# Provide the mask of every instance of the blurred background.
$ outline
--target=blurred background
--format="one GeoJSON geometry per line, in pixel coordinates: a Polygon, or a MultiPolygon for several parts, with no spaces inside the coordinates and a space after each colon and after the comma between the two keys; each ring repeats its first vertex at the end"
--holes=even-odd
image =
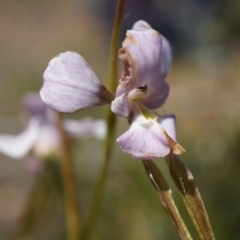
{"type": "MultiPolygon", "coordinates": [[[[174,113],[177,117],[178,137],[179,142],[186,150],[181,159],[191,169],[206,205],[217,240],[240,240],[240,189],[239,185],[240,179],[239,171],[240,167],[240,80],[240,1],[236,0],[195,0],[171,1],[147,0],[126,0],[125,14],[121,36],[122,40],[135,21],[141,19],[148,21],[152,27],[169,39],[173,49],[173,65],[167,80],[170,85],[170,95],[166,103],[158,112],[162,114],[174,113]]],[[[117,0],[79,0],[65,1],[61,0],[43,1],[36,0],[6,1],[0,0],[0,133],[18,134],[22,129],[20,102],[23,95],[28,92],[39,91],[42,85],[42,75],[49,61],[59,53],[70,50],[78,52],[86,59],[102,82],[106,81],[110,37],[117,0]]],[[[116,145],[106,190],[92,239],[117,240],[178,239],[170,220],[160,204],[156,192],[148,180],[141,163],[123,154],[116,145]]],[[[27,172],[23,161],[16,161],[0,154],[0,240],[12,239],[20,223],[36,178],[27,172]]],[[[73,149],[75,169],[78,175],[78,183],[84,212],[86,212],[101,165],[103,143],[93,139],[77,143],[73,149]]],[[[38,224],[24,239],[64,239],[64,229],[63,210],[60,203],[51,210],[46,210],[38,224]]],[[[171,181],[164,160],[157,160],[158,164],[169,181],[182,214],[193,229],[178,193],[171,181]]],[[[80,111],[68,117],[78,119],[87,115],[97,118],[104,117],[104,106],[80,111]]],[[[127,120],[118,118],[118,128],[116,137],[128,129],[127,120]]],[[[198,238],[193,230],[194,239],[198,238]]]]}

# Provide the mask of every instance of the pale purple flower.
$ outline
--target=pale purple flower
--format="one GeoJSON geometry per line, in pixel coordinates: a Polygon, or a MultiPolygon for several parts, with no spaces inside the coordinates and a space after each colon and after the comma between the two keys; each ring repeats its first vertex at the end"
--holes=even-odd
{"type": "Polygon", "coordinates": [[[44,84],[40,92],[41,97],[46,104],[56,110],[66,112],[73,112],[80,109],[93,106],[102,105],[107,103],[111,104],[111,110],[117,115],[128,118],[131,125],[129,129],[116,140],[122,150],[134,158],[144,160],[153,159],[166,156],[171,152],[177,154],[181,154],[184,150],[176,141],[175,117],[173,115],[161,117],[151,110],[161,107],[167,98],[169,93],[169,87],[165,79],[171,65],[171,48],[167,40],[156,31],[151,28],[149,24],[143,21],[138,21],[134,25],[132,30],[127,31],[127,35],[122,47],[119,51],[119,58],[123,61],[125,68],[120,80],[115,96],[108,91],[100,82],[90,67],[79,54],[71,52],[62,53],[51,60],[44,74],[44,84]]]}
{"type": "Polygon", "coordinates": [[[83,58],[78,54],[74,52],[65,52],[52,59],[49,63],[48,67],[44,73],[44,86],[41,91],[41,95],[42,99],[48,106],[61,112],[74,112],[82,108],[93,106],[102,105],[107,103],[111,101],[114,97],[99,81],[93,71],[83,58]]]}
{"type": "MultiPolygon", "coordinates": [[[[26,163],[28,168],[33,172],[41,166],[39,159],[47,159],[53,156],[57,157],[60,151],[61,143],[59,132],[56,125],[56,112],[46,106],[46,105],[40,98],[39,94],[32,93],[26,95],[22,101],[23,111],[27,120],[27,125],[24,131],[18,135],[0,134],[0,152],[14,159],[19,159],[27,157],[26,163]]],[[[63,123],[69,139],[70,140],[84,139],[88,137],[93,136],[100,140],[104,138],[106,133],[106,125],[104,120],[94,120],[89,117],[87,117],[81,120],[76,120],[66,119],[63,123]]]]}

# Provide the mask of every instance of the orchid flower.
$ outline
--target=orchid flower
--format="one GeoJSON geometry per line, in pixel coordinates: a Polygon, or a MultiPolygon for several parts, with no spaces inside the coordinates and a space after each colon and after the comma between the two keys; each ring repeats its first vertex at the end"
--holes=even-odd
{"type": "Polygon", "coordinates": [[[165,79],[171,64],[171,48],[167,40],[156,31],[152,29],[148,23],[141,20],[134,24],[132,30],[127,31],[126,38],[121,49],[119,51],[119,57],[123,62],[125,68],[119,81],[119,85],[115,95],[107,90],[100,82],[91,68],[79,54],[74,52],[68,52],[62,53],[52,59],[44,73],[44,83],[40,93],[43,101],[50,107],[61,112],[74,112],[80,109],[88,107],[103,105],[107,103],[111,104],[111,110],[116,114],[122,117],[128,118],[130,125],[130,129],[120,136],[117,141],[122,151],[134,158],[144,160],[159,158],[167,155],[171,152],[177,154],[181,154],[184,150],[177,142],[176,138],[175,119],[173,115],[161,117],[152,110],[161,107],[167,98],[169,93],[169,87],[165,79]]]}
{"type": "MultiPolygon", "coordinates": [[[[0,152],[14,159],[20,159],[28,156],[27,161],[27,168],[34,170],[40,167],[40,159],[47,159],[52,156],[58,156],[59,150],[61,147],[60,135],[56,125],[56,112],[46,106],[46,105],[40,98],[39,94],[31,93],[25,96],[22,103],[24,112],[27,117],[27,126],[23,132],[15,136],[7,134],[0,134],[0,152]]],[[[79,121],[68,119],[64,120],[63,124],[69,138],[69,140],[83,139],[92,136],[96,137],[98,139],[103,139],[106,132],[106,125],[104,120],[94,120],[88,117],[87,117],[79,121]]]]}

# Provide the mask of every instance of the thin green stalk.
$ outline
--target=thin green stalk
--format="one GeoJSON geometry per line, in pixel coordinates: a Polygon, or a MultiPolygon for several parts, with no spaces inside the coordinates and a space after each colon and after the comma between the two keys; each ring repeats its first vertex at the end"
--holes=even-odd
{"type": "Polygon", "coordinates": [[[76,184],[72,161],[70,156],[70,152],[69,145],[66,134],[63,128],[61,115],[58,112],[57,124],[61,137],[62,147],[62,153],[61,151],[62,156],[61,167],[63,182],[63,187],[65,207],[66,221],[67,240],[78,240],[80,235],[81,226],[80,215],[78,205],[78,200],[76,184]]]}
{"type": "MultiPolygon", "coordinates": [[[[102,168],[93,196],[90,206],[85,225],[83,234],[81,239],[88,239],[95,222],[97,214],[99,210],[109,170],[110,166],[111,159],[111,155],[113,148],[113,142],[115,142],[114,135],[115,130],[116,126],[116,116],[111,111],[109,107],[106,112],[106,120],[108,128],[107,131],[107,136],[105,141],[104,154],[104,160],[102,168]]],[[[111,40],[110,53],[109,65],[108,78],[108,90],[112,92],[116,91],[118,81],[117,76],[118,78],[118,53],[121,24],[123,18],[123,14],[124,10],[125,0],[118,0],[117,8],[115,18],[111,40]]]]}
{"type": "Polygon", "coordinates": [[[176,155],[171,153],[166,158],[167,163],[172,177],[181,194],[183,201],[192,220],[198,232],[199,236],[201,240],[215,240],[214,232],[211,226],[209,218],[199,191],[194,181],[194,177],[187,167],[181,162],[180,158],[176,155]]]}
{"type": "Polygon", "coordinates": [[[118,66],[118,55],[119,43],[120,39],[121,25],[123,17],[124,10],[125,0],[118,0],[115,18],[113,28],[111,39],[110,50],[109,68],[108,73],[108,80],[107,82],[109,91],[115,92],[118,84],[118,70],[117,72],[118,66]]]}
{"type": "Polygon", "coordinates": [[[170,189],[166,180],[160,170],[154,163],[153,161],[149,160],[147,161],[142,161],[142,162],[147,173],[149,179],[158,192],[160,200],[161,203],[164,208],[170,217],[180,239],[185,240],[192,240],[192,238],[182,218],[181,217],[176,205],[175,204],[172,194],[172,190],[170,189]]]}

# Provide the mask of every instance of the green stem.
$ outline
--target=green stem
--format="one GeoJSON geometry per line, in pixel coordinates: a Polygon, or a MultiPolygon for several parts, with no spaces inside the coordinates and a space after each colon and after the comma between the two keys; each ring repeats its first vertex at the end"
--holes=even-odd
{"type": "Polygon", "coordinates": [[[209,218],[199,191],[194,181],[194,177],[187,167],[183,164],[177,155],[170,153],[166,158],[167,163],[172,177],[181,194],[183,201],[192,220],[198,232],[199,236],[201,240],[215,240],[214,232],[211,226],[209,218]]]}
{"type": "MultiPolygon", "coordinates": [[[[85,225],[83,234],[81,239],[88,239],[95,222],[97,214],[99,210],[107,178],[110,166],[111,159],[111,155],[113,148],[113,142],[115,142],[114,135],[115,130],[116,126],[116,116],[112,113],[109,107],[106,112],[106,120],[108,128],[107,131],[107,136],[105,141],[104,156],[104,160],[102,168],[93,196],[90,206],[85,225]]],[[[121,24],[123,18],[123,14],[124,10],[125,0],[118,0],[117,8],[115,18],[111,40],[110,53],[109,65],[108,80],[108,91],[115,92],[116,90],[118,79],[117,80],[118,74],[118,53],[121,24]]]]}
{"type": "Polygon", "coordinates": [[[71,160],[70,153],[69,145],[66,134],[63,128],[61,115],[58,112],[57,125],[61,136],[62,148],[62,153],[61,151],[62,156],[61,167],[63,182],[64,199],[65,205],[66,222],[67,234],[67,240],[78,240],[80,235],[81,224],[78,203],[77,191],[75,177],[73,169],[73,165],[71,160]]]}
{"type": "Polygon", "coordinates": [[[166,180],[160,170],[154,163],[154,162],[150,160],[146,161],[142,161],[143,164],[149,178],[149,179],[158,192],[160,200],[161,203],[164,208],[170,217],[177,232],[180,239],[185,240],[192,240],[192,238],[182,218],[181,217],[176,205],[175,204],[172,194],[172,190],[170,189],[166,180]]]}
{"type": "Polygon", "coordinates": [[[108,90],[114,92],[115,92],[118,84],[118,70],[117,72],[118,66],[118,52],[119,46],[121,25],[123,17],[124,10],[125,0],[118,0],[118,1],[115,18],[113,28],[111,39],[110,52],[109,66],[108,75],[108,82],[107,80],[108,86],[108,90]]]}

